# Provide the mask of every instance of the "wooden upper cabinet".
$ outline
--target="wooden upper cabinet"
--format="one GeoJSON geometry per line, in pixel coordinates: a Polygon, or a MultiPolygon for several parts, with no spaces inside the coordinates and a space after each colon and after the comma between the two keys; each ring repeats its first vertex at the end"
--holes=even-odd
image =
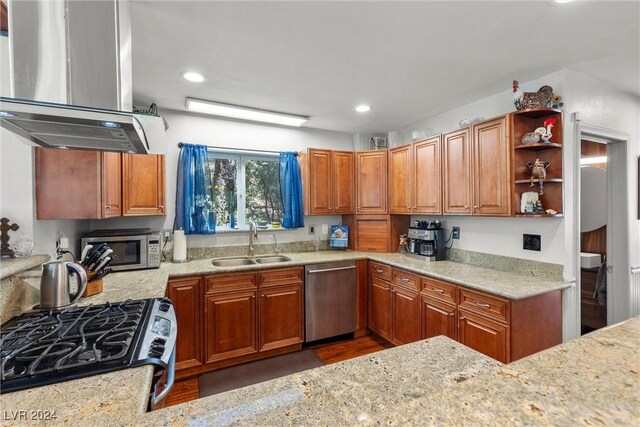
{"type": "Polygon", "coordinates": [[[412,145],[407,145],[389,150],[388,180],[389,186],[389,213],[394,214],[410,214],[414,208],[413,191],[413,176],[412,145]]]}
{"type": "Polygon", "coordinates": [[[102,218],[117,217],[122,216],[122,161],[120,153],[110,152],[101,152],[102,172],[102,218]]]}
{"type": "Polygon", "coordinates": [[[357,213],[383,214],[387,213],[387,150],[375,150],[377,151],[356,152],[356,182],[357,204],[356,209],[357,213]]]}
{"type": "Polygon", "coordinates": [[[303,178],[305,205],[305,210],[308,215],[349,214],[355,213],[354,152],[314,149],[309,149],[307,153],[300,156],[300,160],[303,178]]]}
{"type": "Polygon", "coordinates": [[[309,149],[308,155],[309,181],[308,192],[309,190],[309,214],[314,215],[331,214],[332,202],[332,196],[331,192],[332,186],[331,150],[309,149]]]}
{"type": "Polygon", "coordinates": [[[464,128],[453,132],[446,133],[442,135],[442,150],[443,184],[443,214],[472,214],[471,159],[471,147],[468,128],[464,128]]]}
{"type": "Polygon", "coordinates": [[[413,174],[415,178],[413,193],[414,206],[413,213],[426,214],[442,214],[442,186],[441,163],[441,136],[414,143],[413,148],[414,165],[413,174]]]}
{"type": "Polygon", "coordinates": [[[355,184],[354,180],[355,156],[354,152],[342,151],[332,151],[332,169],[333,191],[333,214],[351,214],[355,213],[355,184]]]}
{"type": "Polygon", "coordinates": [[[476,124],[472,127],[473,175],[473,215],[508,216],[510,213],[510,189],[511,185],[510,172],[509,140],[507,132],[507,122],[506,115],[495,119],[476,124]]]}
{"type": "Polygon", "coordinates": [[[123,192],[123,216],[164,215],[165,211],[165,180],[164,155],[122,154],[123,192]]]}
{"type": "Polygon", "coordinates": [[[102,189],[101,162],[101,155],[100,151],[48,149],[35,147],[36,208],[36,216],[38,220],[49,219],[96,219],[101,218],[103,204],[101,198],[102,189]]]}

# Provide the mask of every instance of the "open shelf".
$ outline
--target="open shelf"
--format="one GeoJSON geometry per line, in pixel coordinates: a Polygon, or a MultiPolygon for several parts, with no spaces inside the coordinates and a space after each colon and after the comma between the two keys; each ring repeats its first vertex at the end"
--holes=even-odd
{"type": "MultiPolygon", "coordinates": [[[[564,179],[560,178],[547,178],[545,179],[544,180],[544,184],[551,183],[562,183],[564,179]]],[[[522,180],[517,180],[516,179],[515,184],[529,184],[531,183],[530,179],[520,179],[522,180]]],[[[537,184],[539,181],[539,179],[534,179],[532,183],[537,184]]]]}
{"type": "Polygon", "coordinates": [[[538,143],[534,144],[522,144],[514,147],[514,149],[519,150],[524,150],[537,151],[549,149],[555,149],[562,148],[562,144],[554,143],[538,143]]]}
{"type": "Polygon", "coordinates": [[[563,136],[563,112],[557,109],[545,108],[532,109],[516,111],[510,114],[512,158],[512,216],[523,218],[551,218],[563,216],[563,136]],[[534,180],[535,187],[529,187],[530,183],[531,172],[527,165],[528,162],[533,162],[537,159],[550,163],[546,171],[547,178],[544,179],[544,194],[539,196],[544,209],[552,209],[557,211],[557,215],[541,214],[525,214],[520,212],[520,201],[523,193],[538,190],[538,179],[534,180]],[[522,144],[521,140],[524,135],[542,126],[547,119],[555,119],[556,122],[552,130],[551,143],[522,144]]]}

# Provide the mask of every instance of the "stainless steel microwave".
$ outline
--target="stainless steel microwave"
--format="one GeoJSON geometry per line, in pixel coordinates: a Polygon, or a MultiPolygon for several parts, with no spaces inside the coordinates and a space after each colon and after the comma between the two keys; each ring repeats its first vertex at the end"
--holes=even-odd
{"type": "Polygon", "coordinates": [[[142,269],[159,268],[161,261],[161,247],[162,240],[160,231],[152,231],[149,229],[115,229],[111,230],[95,230],[87,234],[81,238],[81,248],[84,248],[86,244],[90,244],[94,246],[103,243],[107,244],[113,251],[111,263],[109,265],[114,271],[118,271],[142,269]]]}

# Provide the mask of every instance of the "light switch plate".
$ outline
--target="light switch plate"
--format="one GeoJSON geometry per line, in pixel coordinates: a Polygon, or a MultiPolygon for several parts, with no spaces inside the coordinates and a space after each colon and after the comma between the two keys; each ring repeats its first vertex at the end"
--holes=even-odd
{"type": "Polygon", "coordinates": [[[328,234],[329,230],[328,228],[328,224],[322,224],[322,234],[324,235],[328,234]]]}

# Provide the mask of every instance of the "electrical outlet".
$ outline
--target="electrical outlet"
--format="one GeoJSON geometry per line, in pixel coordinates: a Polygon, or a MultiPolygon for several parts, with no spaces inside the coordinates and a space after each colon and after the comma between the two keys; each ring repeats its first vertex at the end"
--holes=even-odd
{"type": "Polygon", "coordinates": [[[453,227],[452,228],[452,233],[453,239],[460,239],[460,228],[459,226],[455,226],[453,227]]]}
{"type": "Polygon", "coordinates": [[[523,234],[523,250],[541,251],[541,235],[531,234],[523,234]]]}
{"type": "Polygon", "coordinates": [[[173,239],[173,235],[170,229],[163,229],[162,232],[163,238],[166,243],[166,241],[170,241],[173,239]]]}
{"type": "Polygon", "coordinates": [[[309,224],[309,235],[315,235],[316,233],[316,226],[315,224],[311,224],[310,226],[309,224]]]}

